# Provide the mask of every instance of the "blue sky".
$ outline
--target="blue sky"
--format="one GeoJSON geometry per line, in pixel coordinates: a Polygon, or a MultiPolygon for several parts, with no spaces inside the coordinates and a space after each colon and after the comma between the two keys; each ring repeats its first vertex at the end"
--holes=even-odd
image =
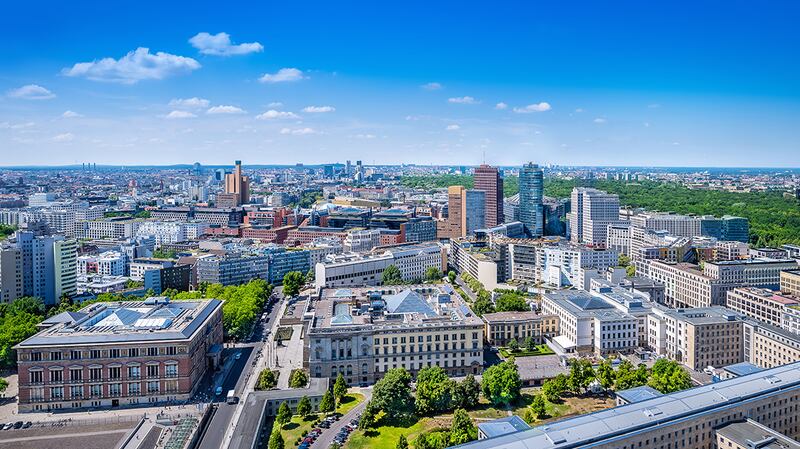
{"type": "Polygon", "coordinates": [[[368,163],[477,164],[483,161],[507,166],[528,161],[573,165],[800,166],[799,5],[794,2],[668,2],[418,2],[159,2],[137,1],[122,7],[114,2],[17,2],[5,6],[0,22],[0,165],[95,163],[106,164],[228,163],[235,158],[252,163],[319,163],[361,159],[368,163]]]}

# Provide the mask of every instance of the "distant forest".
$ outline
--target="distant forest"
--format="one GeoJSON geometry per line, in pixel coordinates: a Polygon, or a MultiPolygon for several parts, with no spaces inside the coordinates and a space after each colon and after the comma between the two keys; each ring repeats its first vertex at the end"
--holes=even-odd
{"type": "MultiPolygon", "coordinates": [[[[631,183],[607,180],[567,180],[546,178],[544,184],[544,192],[546,196],[561,198],[569,197],[572,188],[579,184],[585,186],[590,185],[606,192],[619,194],[621,206],[640,207],[655,211],[702,215],[733,215],[748,218],[750,225],[750,243],[756,246],[779,246],[783,244],[800,244],[800,202],[795,198],[786,198],[781,191],[741,193],[710,190],[695,190],[673,183],[646,181],[631,183]]],[[[454,185],[463,185],[470,189],[473,185],[472,176],[444,174],[440,175],[403,177],[402,182],[405,186],[429,190],[454,185]]],[[[519,193],[518,177],[505,177],[504,182],[504,195],[509,196],[519,193]]]]}

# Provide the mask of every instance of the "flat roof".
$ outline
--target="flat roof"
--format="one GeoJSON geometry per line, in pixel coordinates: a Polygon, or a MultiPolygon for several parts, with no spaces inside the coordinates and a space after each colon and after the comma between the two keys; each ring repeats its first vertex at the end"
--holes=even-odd
{"type": "Polygon", "coordinates": [[[790,438],[751,419],[744,421],[731,423],[716,430],[717,434],[743,447],[749,447],[761,449],[800,449],[800,444],[795,440],[790,438]]]}
{"type": "Polygon", "coordinates": [[[475,449],[522,449],[526,448],[549,449],[578,448],[594,443],[607,442],[610,438],[626,436],[643,430],[670,425],[679,420],[688,419],[710,411],[738,405],[747,401],[765,397],[780,391],[800,389],[800,361],[756,373],[657,397],[639,402],[555,422],[525,431],[464,444],[456,447],[475,449]]]}
{"type": "Polygon", "coordinates": [[[21,348],[137,342],[141,341],[180,340],[189,339],[214,312],[222,307],[222,301],[215,299],[195,301],[135,301],[94,303],[70,315],[61,314],[42,323],[53,324],[31,337],[18,344],[15,348],[21,348]]]}

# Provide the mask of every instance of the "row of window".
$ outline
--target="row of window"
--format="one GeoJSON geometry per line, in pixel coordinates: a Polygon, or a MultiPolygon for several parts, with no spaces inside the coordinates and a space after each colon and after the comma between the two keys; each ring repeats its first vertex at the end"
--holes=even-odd
{"type": "MultiPolygon", "coordinates": [[[[71,387],[55,386],[49,388],[49,397],[45,399],[45,387],[31,388],[29,397],[31,402],[37,402],[47,400],[61,400],[67,398],[64,394],[69,393],[69,399],[80,399],[86,397],[84,386],[69,386],[71,387]]],[[[161,393],[162,389],[159,381],[149,381],[145,383],[145,390],[142,389],[142,384],[137,382],[126,384],[126,396],[134,396],[141,395],[144,391],[148,394],[161,393]]],[[[123,387],[123,383],[114,383],[108,385],[108,391],[105,396],[112,397],[117,397],[122,396],[123,387]]],[[[103,389],[101,384],[89,385],[89,397],[99,398],[104,396],[103,389]]],[[[163,392],[171,393],[178,392],[178,384],[176,380],[173,382],[164,382],[163,392]]]]}
{"type": "MultiPolygon", "coordinates": [[[[66,380],[73,382],[79,382],[84,380],[84,368],[69,369],[68,380],[65,376],[63,368],[59,367],[52,367],[48,369],[48,381],[51,383],[60,383],[66,380]]],[[[44,383],[44,370],[40,369],[29,370],[29,382],[32,384],[44,383]]],[[[163,373],[165,377],[178,377],[178,365],[175,363],[164,365],[163,373]]],[[[126,372],[128,379],[137,379],[142,377],[141,366],[128,366],[126,372]]],[[[88,380],[95,381],[103,381],[103,368],[90,368],[88,380]]],[[[159,377],[160,373],[160,365],[146,365],[146,376],[149,378],[159,377]]],[[[122,367],[109,367],[107,380],[121,379],[122,367]]]]}
{"type": "Polygon", "coordinates": [[[35,362],[45,360],[54,361],[67,360],[63,357],[68,356],[70,360],[113,358],[150,356],[151,357],[162,355],[177,355],[177,347],[173,346],[166,346],[161,353],[159,347],[135,348],[120,349],[116,348],[105,351],[104,350],[94,349],[86,351],[78,350],[71,350],[67,353],[60,351],[52,351],[46,352],[36,351],[30,353],[30,360],[35,362]]]}

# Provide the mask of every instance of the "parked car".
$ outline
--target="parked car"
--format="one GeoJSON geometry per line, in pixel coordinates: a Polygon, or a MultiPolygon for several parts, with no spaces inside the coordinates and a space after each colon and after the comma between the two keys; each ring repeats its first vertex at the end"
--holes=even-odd
{"type": "Polygon", "coordinates": [[[32,426],[32,422],[30,421],[26,422],[22,427],[24,429],[30,428],[32,426]]]}
{"type": "Polygon", "coordinates": [[[14,429],[18,429],[22,428],[24,424],[23,421],[18,421],[13,424],[14,429]]]}
{"type": "Polygon", "coordinates": [[[221,386],[217,386],[215,390],[215,395],[218,396],[222,395],[222,392],[223,390],[221,386]]]}
{"type": "Polygon", "coordinates": [[[3,426],[3,430],[7,430],[11,429],[14,425],[14,423],[10,422],[8,423],[7,423],[3,426]]]}

